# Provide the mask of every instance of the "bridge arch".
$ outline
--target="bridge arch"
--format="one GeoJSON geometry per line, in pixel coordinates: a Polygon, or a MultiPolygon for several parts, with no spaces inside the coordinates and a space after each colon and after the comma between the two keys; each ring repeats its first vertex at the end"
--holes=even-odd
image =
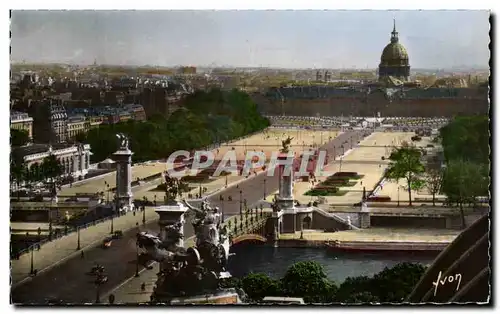
{"type": "Polygon", "coordinates": [[[246,235],[241,235],[231,240],[233,245],[236,244],[246,241],[251,241],[266,242],[267,240],[266,238],[260,235],[254,234],[244,234],[246,235]]]}

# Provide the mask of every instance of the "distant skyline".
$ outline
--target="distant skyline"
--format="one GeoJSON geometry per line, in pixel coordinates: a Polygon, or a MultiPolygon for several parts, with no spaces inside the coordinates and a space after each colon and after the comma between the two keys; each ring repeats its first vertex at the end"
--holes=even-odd
{"type": "Polygon", "coordinates": [[[489,56],[489,11],[484,11],[12,11],[11,28],[11,62],[92,64],[96,60],[97,64],[174,66],[178,65],[301,68],[344,68],[373,69],[378,66],[382,50],[389,42],[394,17],[401,44],[407,48],[412,68],[459,68],[473,67],[488,68],[489,56]]]}

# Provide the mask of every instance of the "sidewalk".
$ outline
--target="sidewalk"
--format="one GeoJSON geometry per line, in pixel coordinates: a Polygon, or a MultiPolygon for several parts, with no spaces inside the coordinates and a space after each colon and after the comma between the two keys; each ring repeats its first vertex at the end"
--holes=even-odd
{"type": "MultiPolygon", "coordinates": [[[[34,267],[39,273],[49,269],[80,253],[76,251],[77,243],[77,232],[73,232],[59,239],[47,243],[41,246],[39,250],[33,251],[34,267]]],[[[91,246],[96,244],[110,234],[111,220],[80,230],[80,245],[83,250],[91,246]]],[[[19,260],[11,259],[11,276],[13,285],[17,285],[25,281],[30,279],[29,275],[31,262],[31,252],[20,256],[19,260]]],[[[123,216],[115,218],[113,224],[114,230],[120,230],[125,231],[134,227],[137,222],[142,225],[142,212],[136,212],[135,216],[130,212],[123,216]]],[[[146,207],[146,223],[156,220],[158,216],[152,207],[146,207]]]]}

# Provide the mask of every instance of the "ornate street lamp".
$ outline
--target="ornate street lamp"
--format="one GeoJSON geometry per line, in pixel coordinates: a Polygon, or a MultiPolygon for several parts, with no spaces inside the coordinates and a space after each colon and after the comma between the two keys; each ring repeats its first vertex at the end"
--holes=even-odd
{"type": "Polygon", "coordinates": [[[135,277],[139,277],[139,244],[137,240],[136,242],[136,268],[135,277]]]}
{"type": "Polygon", "coordinates": [[[80,228],[78,225],[77,230],[77,247],[76,249],[77,251],[81,249],[80,242],[80,228]]]}

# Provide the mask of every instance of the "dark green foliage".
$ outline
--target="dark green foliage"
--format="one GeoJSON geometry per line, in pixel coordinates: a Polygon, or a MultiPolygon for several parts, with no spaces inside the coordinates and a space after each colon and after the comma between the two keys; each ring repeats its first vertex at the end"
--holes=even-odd
{"type": "Polygon", "coordinates": [[[382,302],[394,302],[396,303],[403,302],[405,298],[409,295],[420,279],[425,272],[425,268],[422,264],[405,263],[407,262],[398,264],[391,268],[386,268],[381,272],[375,275],[372,280],[371,285],[372,289],[371,293],[376,296],[382,302]]]}
{"type": "Polygon", "coordinates": [[[322,267],[319,263],[312,261],[297,262],[289,268],[281,281],[284,295],[291,297],[302,297],[306,303],[326,303],[330,302],[336,288],[335,284],[329,281],[322,267]]]}
{"type": "Polygon", "coordinates": [[[413,189],[418,189],[422,184],[420,177],[424,170],[424,166],[421,161],[422,152],[417,147],[408,145],[407,143],[403,143],[402,147],[395,149],[391,154],[389,158],[390,162],[386,172],[386,177],[396,181],[403,179],[407,182],[407,187],[409,199],[409,205],[412,206],[412,198],[411,193],[413,189]]]}
{"type": "Polygon", "coordinates": [[[250,300],[258,302],[267,296],[276,296],[280,294],[280,285],[279,281],[274,280],[264,274],[260,273],[252,273],[245,277],[241,281],[241,286],[246,293],[250,300]]]}
{"type": "Polygon", "coordinates": [[[470,117],[458,117],[440,130],[440,135],[447,165],[443,175],[442,190],[447,196],[449,201],[459,205],[462,218],[462,224],[465,229],[465,220],[463,208],[463,204],[468,203],[476,203],[476,197],[481,196],[489,196],[489,185],[490,181],[489,172],[490,165],[489,156],[490,152],[489,143],[489,120],[487,116],[474,116],[470,117]]]}
{"type": "Polygon", "coordinates": [[[167,158],[173,152],[177,150],[190,150],[203,148],[215,142],[222,142],[243,136],[250,133],[259,131],[269,126],[269,121],[259,114],[255,105],[247,94],[238,90],[224,91],[214,89],[208,92],[201,91],[187,97],[184,103],[184,108],[176,111],[167,119],[160,115],[154,115],[148,121],[142,122],[131,121],[110,125],[104,125],[97,129],[89,131],[84,141],[92,146],[92,161],[99,161],[109,157],[117,148],[116,133],[124,133],[129,137],[131,149],[134,153],[133,158],[135,162],[167,158]]]}
{"type": "Polygon", "coordinates": [[[243,290],[253,301],[257,301],[266,296],[302,297],[306,303],[392,303],[401,303],[411,292],[425,272],[425,267],[419,264],[405,263],[398,264],[391,268],[386,268],[372,278],[364,276],[347,278],[338,288],[334,282],[329,281],[321,265],[313,261],[297,262],[289,268],[281,281],[276,281],[263,274],[251,274],[241,280],[243,290]]]}
{"type": "Polygon", "coordinates": [[[29,135],[27,131],[25,130],[10,129],[10,145],[15,147],[19,146],[23,146],[29,143],[30,141],[29,135]]]}
{"type": "Polygon", "coordinates": [[[447,125],[440,129],[440,135],[444,152],[445,158],[447,161],[459,159],[477,163],[489,164],[489,156],[490,152],[489,145],[489,120],[488,116],[472,116],[468,117],[457,117],[447,125]]]}

